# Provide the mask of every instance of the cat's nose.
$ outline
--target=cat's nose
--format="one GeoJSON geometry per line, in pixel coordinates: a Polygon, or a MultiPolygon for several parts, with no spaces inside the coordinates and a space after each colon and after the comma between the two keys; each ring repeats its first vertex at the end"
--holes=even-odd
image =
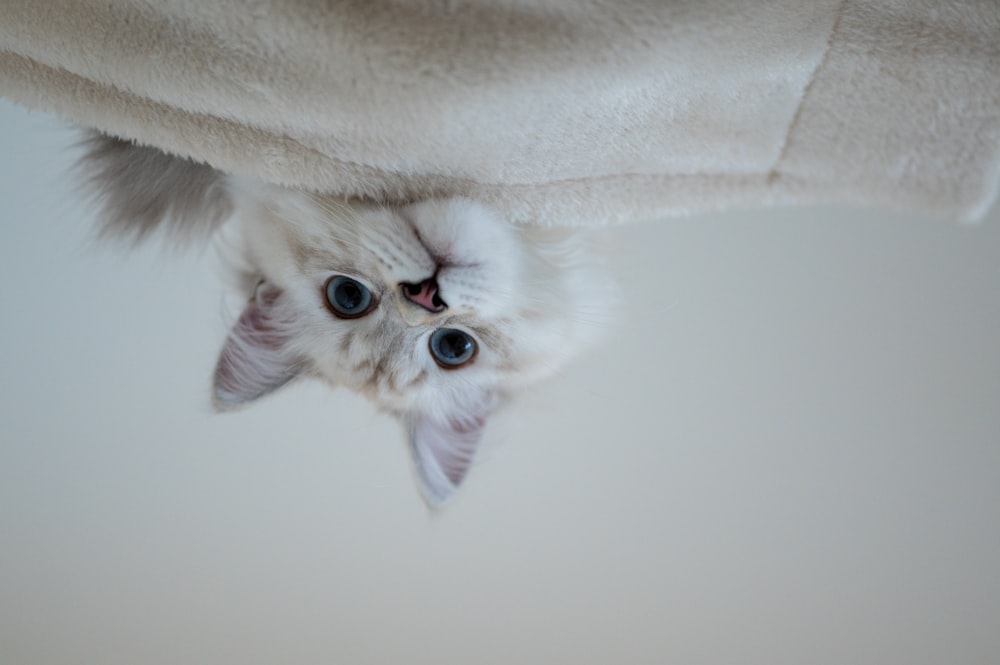
{"type": "Polygon", "coordinates": [[[446,309],[447,305],[440,296],[436,280],[432,277],[418,284],[404,283],[401,284],[403,294],[406,299],[418,305],[431,312],[437,313],[446,309]]]}

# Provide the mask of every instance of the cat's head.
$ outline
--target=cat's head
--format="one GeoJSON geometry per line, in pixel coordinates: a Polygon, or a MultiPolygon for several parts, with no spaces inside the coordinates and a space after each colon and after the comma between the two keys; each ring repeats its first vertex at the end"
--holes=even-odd
{"type": "MultiPolygon", "coordinates": [[[[602,272],[586,259],[585,244],[575,232],[514,227],[488,206],[463,198],[438,199],[391,207],[308,193],[203,171],[198,179],[171,158],[170,167],[189,178],[187,199],[159,203],[158,209],[174,210],[174,224],[196,224],[187,217],[200,206],[190,200],[190,192],[212,204],[219,220],[233,212],[247,274],[247,302],[224,344],[214,374],[214,402],[222,411],[241,407],[300,377],[314,377],[359,392],[405,425],[425,499],[434,506],[445,502],[464,479],[490,415],[510,396],[558,369],[593,338],[609,303],[610,290],[602,272]]],[[[122,193],[123,180],[100,181],[108,219],[116,220],[112,198],[116,193],[135,208],[136,191],[122,193]]],[[[147,225],[135,230],[120,213],[115,223],[132,235],[148,232],[147,225]]]]}

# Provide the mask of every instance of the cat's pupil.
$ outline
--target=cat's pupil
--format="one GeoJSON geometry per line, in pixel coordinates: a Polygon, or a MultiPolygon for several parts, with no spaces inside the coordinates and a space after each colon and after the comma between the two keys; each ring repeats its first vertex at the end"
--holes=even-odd
{"type": "Polygon", "coordinates": [[[457,359],[464,355],[471,347],[471,341],[466,335],[452,332],[444,335],[439,343],[439,348],[443,355],[449,359],[457,359]]]}
{"type": "Polygon", "coordinates": [[[339,286],[337,290],[336,295],[339,304],[346,309],[353,310],[359,306],[363,299],[363,295],[360,289],[356,283],[346,283],[339,286]]]}

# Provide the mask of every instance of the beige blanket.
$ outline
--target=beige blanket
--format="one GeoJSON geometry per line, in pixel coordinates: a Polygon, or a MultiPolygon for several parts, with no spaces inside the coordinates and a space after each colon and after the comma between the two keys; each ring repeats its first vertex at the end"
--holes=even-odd
{"type": "Polygon", "coordinates": [[[738,206],[830,202],[883,205],[966,219],[982,216],[996,196],[1000,179],[1000,0],[0,0],[0,93],[17,102],[235,172],[256,175],[278,183],[394,201],[453,194],[473,196],[500,206],[515,222],[538,224],[606,224],[738,206]]]}

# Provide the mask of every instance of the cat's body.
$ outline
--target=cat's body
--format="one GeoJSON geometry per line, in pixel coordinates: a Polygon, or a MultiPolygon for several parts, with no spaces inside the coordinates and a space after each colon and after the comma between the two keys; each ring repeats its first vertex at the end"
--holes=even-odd
{"type": "Polygon", "coordinates": [[[402,206],[385,206],[294,190],[226,175],[202,165],[97,134],[90,139],[83,165],[103,204],[106,229],[140,238],[159,228],[175,231],[213,229],[232,216],[249,278],[248,302],[223,347],[214,375],[214,402],[223,411],[241,406],[299,377],[310,376],[359,392],[405,423],[425,498],[434,506],[446,500],[464,479],[489,415],[508,397],[556,370],[591,340],[611,299],[607,279],[587,258],[584,244],[575,232],[513,227],[487,206],[462,198],[429,200],[402,206]]]}

